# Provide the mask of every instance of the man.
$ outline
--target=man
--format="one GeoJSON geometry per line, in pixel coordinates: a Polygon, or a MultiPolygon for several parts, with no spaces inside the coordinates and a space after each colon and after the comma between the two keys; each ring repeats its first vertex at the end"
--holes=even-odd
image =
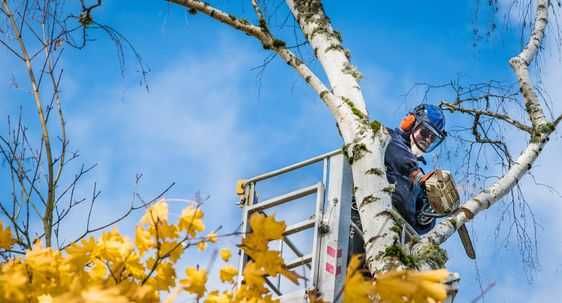
{"type": "MultiPolygon", "coordinates": [[[[445,123],[445,118],[440,108],[434,105],[420,104],[401,121],[399,128],[393,129],[388,129],[391,139],[386,150],[385,157],[386,175],[389,183],[394,184],[395,188],[391,198],[393,206],[404,219],[420,234],[428,233],[435,224],[435,219],[431,214],[431,207],[427,201],[423,184],[425,180],[431,174],[425,175],[418,162],[426,163],[423,155],[434,150],[446,138],[445,123]]],[[[361,253],[363,249],[363,241],[359,237],[356,229],[361,230],[359,215],[355,203],[352,210],[352,220],[356,226],[351,232],[351,244],[350,248],[351,254],[361,253]]]]}
{"type": "Polygon", "coordinates": [[[392,195],[392,204],[409,224],[420,234],[428,232],[435,224],[434,218],[428,215],[430,207],[425,196],[425,190],[423,186],[425,178],[423,170],[419,167],[418,162],[426,163],[423,155],[434,150],[446,138],[445,123],[445,117],[438,106],[426,104],[420,104],[401,121],[399,128],[389,130],[391,137],[385,156],[386,175],[389,182],[395,185],[395,190],[392,195]]]}

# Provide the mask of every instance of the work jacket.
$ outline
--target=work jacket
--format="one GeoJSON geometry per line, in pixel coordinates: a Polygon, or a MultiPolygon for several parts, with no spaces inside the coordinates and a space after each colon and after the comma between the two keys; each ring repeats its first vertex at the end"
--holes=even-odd
{"type": "Polygon", "coordinates": [[[435,224],[435,219],[426,225],[422,225],[417,222],[416,217],[421,211],[423,205],[427,202],[425,198],[425,189],[417,182],[412,180],[410,176],[413,171],[420,169],[418,162],[426,163],[423,157],[418,157],[411,152],[409,135],[398,128],[396,129],[388,129],[391,139],[386,150],[385,157],[386,174],[388,182],[395,185],[395,189],[392,195],[392,202],[393,206],[412,227],[420,234],[427,233],[435,224]]]}

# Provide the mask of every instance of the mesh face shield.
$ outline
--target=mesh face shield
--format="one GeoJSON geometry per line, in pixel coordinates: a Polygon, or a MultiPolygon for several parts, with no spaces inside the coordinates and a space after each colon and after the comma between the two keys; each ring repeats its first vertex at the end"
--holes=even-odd
{"type": "Polygon", "coordinates": [[[430,152],[434,150],[438,146],[442,143],[445,138],[445,134],[440,132],[433,127],[426,121],[421,121],[421,123],[417,123],[413,130],[412,134],[413,140],[417,147],[424,152],[430,152]]]}

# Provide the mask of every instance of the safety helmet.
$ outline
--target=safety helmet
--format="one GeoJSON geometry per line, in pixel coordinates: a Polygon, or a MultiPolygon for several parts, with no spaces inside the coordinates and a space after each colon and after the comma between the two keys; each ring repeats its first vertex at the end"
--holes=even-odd
{"type": "Polygon", "coordinates": [[[402,120],[401,125],[401,129],[411,135],[413,139],[413,143],[423,152],[430,152],[440,145],[446,137],[447,134],[445,130],[445,118],[443,113],[438,106],[427,104],[420,104],[414,108],[413,112],[409,113],[407,117],[402,120]]]}

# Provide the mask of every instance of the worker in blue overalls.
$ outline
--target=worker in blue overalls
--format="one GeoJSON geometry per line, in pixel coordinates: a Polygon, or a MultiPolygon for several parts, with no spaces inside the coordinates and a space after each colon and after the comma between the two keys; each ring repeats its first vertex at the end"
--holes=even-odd
{"type": "MultiPolygon", "coordinates": [[[[391,198],[393,206],[404,219],[420,234],[427,233],[435,224],[435,218],[431,216],[431,207],[426,198],[425,191],[423,184],[426,176],[418,164],[419,161],[426,165],[423,155],[434,150],[446,137],[444,114],[438,106],[426,104],[421,104],[417,106],[402,119],[399,128],[393,129],[388,129],[391,139],[386,150],[385,157],[386,175],[389,183],[394,184],[395,188],[391,198]]],[[[362,241],[356,232],[352,232],[352,253],[359,253],[363,248],[362,241]]],[[[355,206],[352,210],[352,221],[360,227],[359,215],[355,206]]]]}

